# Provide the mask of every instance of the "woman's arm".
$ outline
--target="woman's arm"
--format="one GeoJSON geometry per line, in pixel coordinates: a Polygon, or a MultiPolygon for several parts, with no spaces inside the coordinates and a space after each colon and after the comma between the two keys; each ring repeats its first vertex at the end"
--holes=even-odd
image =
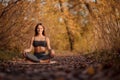
{"type": "Polygon", "coordinates": [[[50,41],[48,37],[46,37],[47,44],[47,48],[50,52],[51,48],[50,41]]]}
{"type": "Polygon", "coordinates": [[[33,43],[34,38],[33,36],[30,43],[30,47],[29,48],[24,50],[25,54],[27,52],[31,52],[33,48],[32,42],[33,43]]]}
{"type": "Polygon", "coordinates": [[[50,57],[54,57],[55,53],[55,52],[51,47],[49,38],[46,38],[48,51],[50,56],[50,57]]]}

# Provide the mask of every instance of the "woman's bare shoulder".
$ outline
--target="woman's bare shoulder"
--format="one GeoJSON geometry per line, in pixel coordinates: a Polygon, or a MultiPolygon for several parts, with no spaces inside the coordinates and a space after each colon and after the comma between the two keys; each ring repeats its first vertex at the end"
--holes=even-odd
{"type": "Polygon", "coordinates": [[[46,36],[46,40],[49,40],[49,37],[46,36]]]}

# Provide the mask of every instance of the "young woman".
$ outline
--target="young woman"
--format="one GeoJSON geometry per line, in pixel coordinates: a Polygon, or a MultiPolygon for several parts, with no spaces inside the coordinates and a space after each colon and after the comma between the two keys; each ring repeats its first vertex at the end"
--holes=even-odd
{"type": "Polygon", "coordinates": [[[50,42],[49,38],[45,36],[45,27],[40,23],[38,23],[35,28],[35,36],[32,37],[30,47],[31,48],[25,49],[23,53],[25,57],[29,60],[33,61],[34,62],[47,63],[45,62],[49,63],[51,58],[53,58],[55,53],[54,50],[51,49],[50,42]],[[34,49],[34,54],[32,54],[29,52],[33,51],[31,50],[34,49]],[[48,51],[48,54],[46,54],[46,51],[48,51]]]}

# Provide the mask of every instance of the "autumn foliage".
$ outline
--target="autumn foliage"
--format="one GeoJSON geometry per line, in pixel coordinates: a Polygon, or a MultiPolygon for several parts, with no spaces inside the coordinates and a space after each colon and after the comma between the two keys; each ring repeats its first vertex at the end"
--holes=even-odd
{"type": "Polygon", "coordinates": [[[30,40],[31,38],[34,34],[34,28],[37,23],[41,22],[46,28],[46,35],[50,38],[51,42],[51,46],[56,50],[61,51],[70,50],[80,52],[91,52],[105,50],[119,50],[120,48],[120,5],[119,7],[120,1],[118,0],[24,0],[26,1],[21,0],[17,0],[13,1],[13,0],[6,2],[4,0],[0,2],[0,49],[2,49],[22,51],[24,48],[29,47],[30,40]]]}

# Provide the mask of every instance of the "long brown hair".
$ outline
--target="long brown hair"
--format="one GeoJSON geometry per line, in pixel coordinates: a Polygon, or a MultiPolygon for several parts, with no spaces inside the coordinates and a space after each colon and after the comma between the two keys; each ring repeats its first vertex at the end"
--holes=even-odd
{"type": "Polygon", "coordinates": [[[45,37],[45,27],[41,24],[43,23],[38,23],[35,27],[35,36],[39,35],[38,34],[38,33],[37,29],[40,24],[43,28],[42,36],[43,34],[45,37]]]}

